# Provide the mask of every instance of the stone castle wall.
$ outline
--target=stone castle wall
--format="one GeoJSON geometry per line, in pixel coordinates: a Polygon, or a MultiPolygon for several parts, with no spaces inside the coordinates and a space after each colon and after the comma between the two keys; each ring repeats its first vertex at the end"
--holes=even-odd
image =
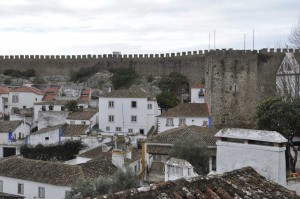
{"type": "MultiPolygon", "coordinates": [[[[206,90],[206,100],[210,105],[213,118],[213,124],[221,126],[241,126],[241,124],[248,126],[253,126],[253,117],[255,109],[260,100],[267,97],[276,95],[276,81],[275,74],[283,59],[286,49],[263,49],[258,52],[257,51],[227,50],[182,52],[182,53],[139,55],[123,55],[115,56],[111,55],[55,56],[0,56],[0,73],[7,69],[16,69],[21,70],[34,69],[40,75],[70,74],[71,70],[77,70],[82,67],[87,67],[96,66],[100,69],[125,68],[133,67],[139,75],[157,75],[168,74],[171,72],[179,72],[188,77],[190,85],[205,80],[206,90]]],[[[296,48],[294,55],[300,64],[300,51],[296,48]]]]}

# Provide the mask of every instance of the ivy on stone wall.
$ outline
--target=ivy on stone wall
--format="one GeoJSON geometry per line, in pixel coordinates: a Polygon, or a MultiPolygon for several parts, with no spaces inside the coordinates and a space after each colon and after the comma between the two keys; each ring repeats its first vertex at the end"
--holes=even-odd
{"type": "Polygon", "coordinates": [[[20,148],[20,152],[23,157],[31,159],[49,161],[67,161],[75,158],[75,157],[79,152],[81,150],[87,147],[79,140],[77,140],[73,141],[69,140],[62,143],[64,144],[58,145],[45,145],[39,144],[35,146],[27,145],[22,145],[20,148]]]}

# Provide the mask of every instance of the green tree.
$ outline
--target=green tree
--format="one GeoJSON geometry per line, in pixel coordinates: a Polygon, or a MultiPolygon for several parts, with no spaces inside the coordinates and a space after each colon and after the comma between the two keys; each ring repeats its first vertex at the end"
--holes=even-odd
{"type": "Polygon", "coordinates": [[[166,110],[175,106],[179,103],[179,101],[174,93],[173,93],[169,91],[163,91],[156,96],[158,104],[162,109],[166,110]]]}
{"type": "Polygon", "coordinates": [[[168,91],[172,92],[177,95],[176,96],[180,97],[181,93],[182,95],[183,88],[188,88],[188,82],[187,77],[181,74],[182,73],[173,72],[168,75],[163,76],[160,81],[159,80],[158,87],[163,91],[168,91]]]}
{"type": "Polygon", "coordinates": [[[289,166],[291,167],[292,172],[295,172],[295,167],[297,160],[298,153],[296,148],[293,143],[293,139],[295,135],[299,129],[300,125],[300,98],[290,99],[286,99],[279,97],[273,97],[264,100],[257,106],[255,116],[257,128],[263,130],[267,130],[276,131],[282,134],[288,141],[287,146],[287,150],[286,154],[288,154],[287,158],[287,162],[290,162],[289,166]],[[294,151],[294,155],[292,154],[291,149],[294,151]]]}
{"type": "Polygon", "coordinates": [[[80,199],[88,197],[95,197],[106,194],[116,192],[127,189],[139,187],[139,181],[136,177],[132,170],[128,168],[127,167],[125,171],[119,170],[113,175],[109,177],[100,176],[96,179],[91,179],[79,178],[76,184],[72,186],[70,194],[65,198],[67,199],[80,199]]]}
{"type": "Polygon", "coordinates": [[[137,75],[134,69],[132,68],[122,68],[113,70],[112,69],[113,75],[111,78],[114,88],[115,89],[124,88],[128,88],[136,81],[137,77],[137,75]]]}
{"type": "Polygon", "coordinates": [[[176,142],[172,148],[169,153],[169,157],[177,158],[186,160],[187,161],[194,166],[194,171],[198,174],[202,175],[206,175],[209,171],[209,151],[206,145],[200,144],[195,140],[189,137],[180,140],[176,142]]]}
{"type": "Polygon", "coordinates": [[[77,110],[78,106],[77,108],[78,102],[75,100],[71,100],[67,102],[65,106],[67,110],[72,112],[77,110]]]}
{"type": "Polygon", "coordinates": [[[12,82],[13,81],[9,78],[5,78],[4,81],[5,86],[6,85],[10,85],[12,82]]]}

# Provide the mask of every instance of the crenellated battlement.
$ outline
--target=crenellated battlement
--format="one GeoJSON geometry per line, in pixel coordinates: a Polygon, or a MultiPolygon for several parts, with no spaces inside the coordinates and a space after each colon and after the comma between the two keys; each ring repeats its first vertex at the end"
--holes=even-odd
{"type": "Polygon", "coordinates": [[[268,49],[266,48],[259,50],[235,50],[231,49],[202,50],[172,53],[150,54],[123,54],[117,55],[109,54],[97,55],[93,54],[81,55],[4,55],[0,56],[0,60],[50,60],[48,59],[57,60],[75,60],[98,59],[110,59],[114,58],[129,59],[145,59],[166,58],[177,58],[189,56],[201,56],[210,55],[215,53],[238,54],[246,54],[269,53],[280,53],[289,52],[300,53],[300,49],[279,49],[281,48],[276,49],[272,48],[268,49]]]}

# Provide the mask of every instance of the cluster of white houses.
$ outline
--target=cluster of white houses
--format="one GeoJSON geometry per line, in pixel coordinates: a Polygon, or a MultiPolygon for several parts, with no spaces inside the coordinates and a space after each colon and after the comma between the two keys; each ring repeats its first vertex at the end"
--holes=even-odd
{"type": "Polygon", "coordinates": [[[79,177],[88,177],[95,178],[100,175],[105,176],[113,175],[119,169],[123,169],[127,166],[131,167],[134,172],[143,179],[152,182],[164,180],[173,180],[183,177],[193,177],[198,175],[193,171],[193,167],[188,161],[173,158],[168,160],[168,155],[171,148],[177,141],[184,139],[192,139],[203,145],[208,147],[210,153],[209,164],[209,171],[222,173],[246,166],[252,166],[262,175],[268,179],[280,184],[286,187],[284,153],[286,140],[279,133],[237,129],[214,129],[211,125],[211,117],[209,108],[205,101],[205,87],[200,83],[191,88],[191,103],[183,103],[162,113],[154,97],[139,89],[117,90],[108,93],[97,100],[91,99],[92,90],[88,88],[65,86],[50,86],[43,91],[32,87],[26,87],[12,88],[0,87],[0,114],[9,116],[10,121],[0,121],[0,158],[4,158],[0,162],[0,191],[25,198],[64,198],[79,177]],[[82,140],[88,147],[73,159],[63,163],[46,162],[26,159],[15,155],[19,155],[19,147],[23,144],[33,145],[44,144],[60,144],[66,140],[82,140]],[[66,105],[72,100],[77,101],[77,111],[69,111],[66,105]]]}

